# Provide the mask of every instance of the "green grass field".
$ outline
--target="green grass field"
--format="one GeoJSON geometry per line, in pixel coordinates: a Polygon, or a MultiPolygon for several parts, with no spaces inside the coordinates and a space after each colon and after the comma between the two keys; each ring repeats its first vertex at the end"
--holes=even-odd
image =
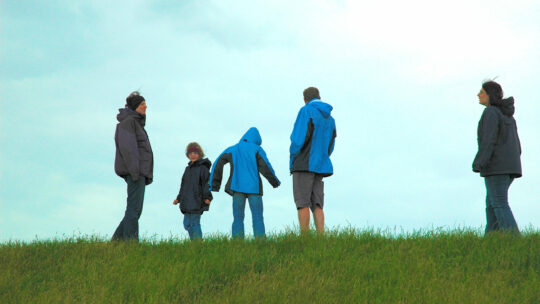
{"type": "Polygon", "coordinates": [[[53,241],[36,241],[29,243],[12,242],[0,244],[0,303],[461,303],[540,303],[540,233],[536,231],[524,232],[521,237],[497,233],[484,238],[479,232],[463,230],[422,232],[399,236],[378,232],[347,229],[330,232],[323,237],[315,235],[300,236],[291,232],[270,236],[264,240],[234,240],[217,236],[196,243],[182,240],[145,241],[138,243],[109,242],[98,238],[78,238],[53,241]]]}

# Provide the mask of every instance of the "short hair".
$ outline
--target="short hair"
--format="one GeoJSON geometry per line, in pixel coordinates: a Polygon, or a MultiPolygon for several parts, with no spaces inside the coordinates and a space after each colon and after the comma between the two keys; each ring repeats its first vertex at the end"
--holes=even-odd
{"type": "Polygon", "coordinates": [[[486,93],[489,97],[489,101],[490,105],[499,106],[502,104],[503,95],[504,93],[501,86],[496,82],[492,80],[488,80],[488,81],[483,82],[482,87],[486,93]]]}
{"type": "Polygon", "coordinates": [[[199,152],[200,157],[203,158],[205,155],[203,150],[201,146],[196,142],[192,142],[188,144],[185,151],[187,157],[189,157],[189,154],[190,150],[194,150],[198,152],[199,152]]]}
{"type": "Polygon", "coordinates": [[[303,92],[303,94],[304,100],[308,102],[315,98],[320,99],[320,95],[319,90],[315,87],[307,87],[303,92]]]}
{"type": "Polygon", "coordinates": [[[140,95],[141,94],[137,91],[132,91],[128,97],[126,97],[126,107],[127,105],[130,109],[134,110],[144,101],[145,101],[144,97],[140,95]]]}

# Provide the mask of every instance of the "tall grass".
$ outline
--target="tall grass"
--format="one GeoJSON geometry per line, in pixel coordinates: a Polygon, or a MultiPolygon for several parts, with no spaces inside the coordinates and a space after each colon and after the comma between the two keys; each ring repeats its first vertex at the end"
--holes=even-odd
{"type": "Polygon", "coordinates": [[[36,241],[29,243],[11,242],[0,245],[0,303],[264,303],[540,303],[540,232],[530,230],[519,237],[498,232],[483,238],[478,232],[464,229],[451,231],[438,230],[399,234],[368,230],[343,229],[330,232],[324,236],[310,235],[301,236],[291,232],[273,235],[263,240],[234,240],[221,236],[214,236],[199,242],[193,242],[175,239],[144,241],[140,243],[110,242],[94,237],[46,241],[36,241]]]}

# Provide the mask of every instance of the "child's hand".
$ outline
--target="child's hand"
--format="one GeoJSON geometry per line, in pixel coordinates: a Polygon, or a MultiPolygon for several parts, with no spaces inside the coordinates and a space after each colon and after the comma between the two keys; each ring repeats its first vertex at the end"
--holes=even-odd
{"type": "Polygon", "coordinates": [[[208,199],[207,198],[204,202],[208,205],[210,205],[210,200],[208,199]]]}
{"type": "Polygon", "coordinates": [[[176,198],[173,202],[173,206],[174,205],[178,204],[178,200],[176,198]]]}

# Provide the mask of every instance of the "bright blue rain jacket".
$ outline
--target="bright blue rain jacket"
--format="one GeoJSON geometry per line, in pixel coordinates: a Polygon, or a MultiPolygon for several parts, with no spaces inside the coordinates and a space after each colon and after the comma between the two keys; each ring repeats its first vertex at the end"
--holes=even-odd
{"type": "Polygon", "coordinates": [[[265,177],[274,188],[278,187],[280,183],[261,145],[262,139],[257,128],[252,127],[244,134],[239,143],[226,149],[216,160],[212,168],[210,178],[210,187],[211,191],[219,191],[221,184],[223,168],[226,163],[230,163],[230,174],[225,189],[228,194],[232,195],[236,192],[263,195],[262,183],[259,172],[265,177]]]}
{"type": "Polygon", "coordinates": [[[317,99],[313,99],[300,109],[291,135],[290,158],[290,172],[312,172],[328,176],[333,175],[333,167],[330,158],[334,148],[336,133],[335,121],[331,115],[332,106],[317,99]]]}

